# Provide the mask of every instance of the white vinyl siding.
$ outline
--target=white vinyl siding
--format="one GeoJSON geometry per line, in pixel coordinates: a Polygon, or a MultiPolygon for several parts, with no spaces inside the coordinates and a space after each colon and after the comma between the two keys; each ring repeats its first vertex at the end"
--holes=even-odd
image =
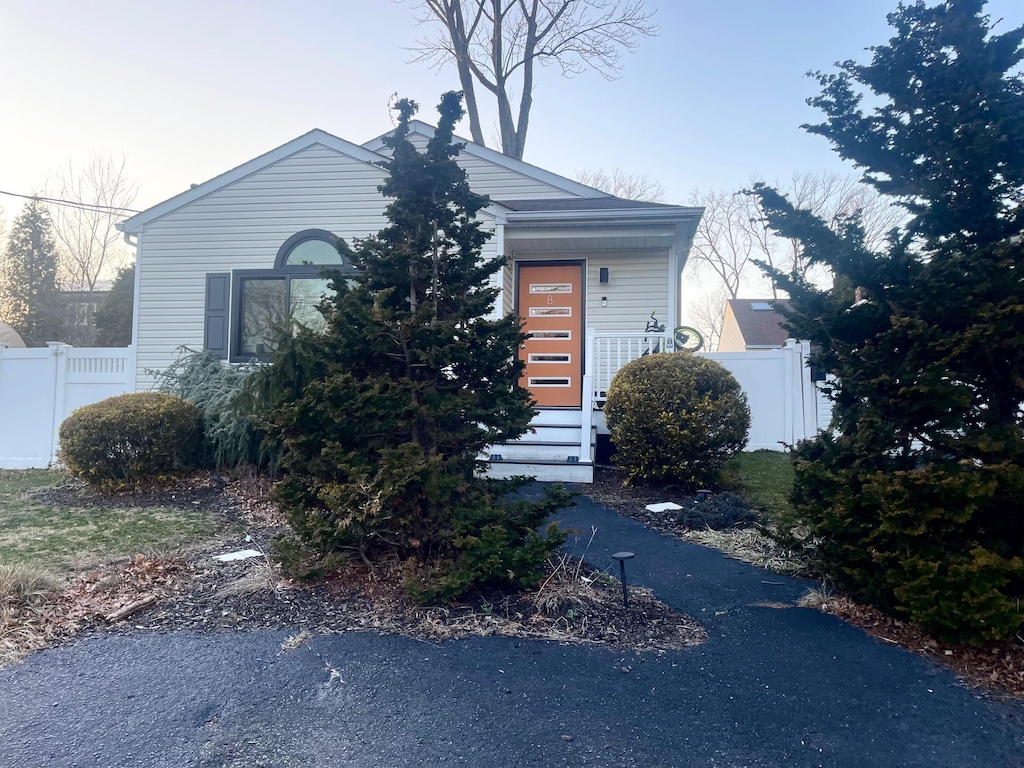
{"type": "Polygon", "coordinates": [[[669,251],[652,252],[595,254],[587,257],[587,327],[599,331],[616,331],[622,333],[642,333],[652,310],[656,313],[658,323],[669,323],[669,251]],[[608,267],[609,282],[601,285],[601,266],[608,267]],[[608,306],[601,306],[601,296],[608,296],[608,306]]]}
{"type": "MultiPolygon", "coordinates": [[[[467,171],[472,190],[477,193],[488,195],[495,200],[552,199],[561,198],[573,198],[578,196],[534,178],[476,156],[463,152],[457,159],[458,164],[467,171]]],[[[410,135],[410,140],[417,149],[424,150],[429,140],[426,136],[414,133],[410,135]]]]}
{"type": "Polygon", "coordinates": [[[719,352],[741,352],[746,351],[746,345],[741,331],[733,313],[731,306],[726,302],[725,312],[722,330],[717,350],[719,352]]]}
{"type": "Polygon", "coordinates": [[[528,254],[516,261],[572,260],[585,259],[587,276],[585,326],[603,332],[642,333],[653,309],[659,322],[668,324],[669,290],[667,283],[668,265],[668,251],[646,252],[624,252],[611,253],[547,254],[528,254]],[[601,266],[610,270],[610,281],[606,284],[599,283],[601,266]],[[607,297],[607,306],[602,306],[602,297],[607,297]]]}
{"type": "Polygon", "coordinates": [[[137,373],[139,389],[148,389],[154,382],[150,371],[164,370],[174,359],[180,345],[202,350],[204,330],[205,276],[211,272],[272,268],[279,248],[293,233],[312,228],[327,229],[347,241],[379,231],[384,222],[383,201],[376,187],[385,179],[385,171],[316,144],[147,224],[143,237],[140,269],[137,373]]]}
{"type": "Polygon", "coordinates": [[[587,326],[595,330],[630,333],[643,331],[653,309],[659,322],[667,324],[669,303],[668,268],[668,251],[608,253],[592,255],[587,258],[587,326]],[[609,269],[609,284],[600,284],[599,278],[601,266],[609,269]],[[602,306],[602,296],[607,297],[607,306],[602,306]]]}

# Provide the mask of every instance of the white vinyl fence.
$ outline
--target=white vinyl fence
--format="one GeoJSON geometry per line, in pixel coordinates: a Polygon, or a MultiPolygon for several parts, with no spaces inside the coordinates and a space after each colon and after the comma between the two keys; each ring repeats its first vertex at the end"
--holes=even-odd
{"type": "Polygon", "coordinates": [[[46,468],[55,461],[58,444],[58,430],[61,423],[71,412],[79,407],[134,390],[134,370],[131,348],[75,348],[59,343],[50,343],[47,348],[13,349],[0,345],[0,469],[46,468]]]}
{"type": "Polygon", "coordinates": [[[785,445],[792,445],[802,439],[811,437],[828,428],[831,417],[831,403],[812,380],[807,362],[809,343],[788,340],[785,347],[780,349],[737,352],[700,353],[703,357],[717,361],[730,370],[747,395],[751,413],[751,425],[747,451],[762,449],[783,450],[785,445]]]}

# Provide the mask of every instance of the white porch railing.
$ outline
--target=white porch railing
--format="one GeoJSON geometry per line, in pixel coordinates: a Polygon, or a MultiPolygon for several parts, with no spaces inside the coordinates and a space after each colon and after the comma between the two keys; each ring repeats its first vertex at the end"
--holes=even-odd
{"type": "Polygon", "coordinates": [[[633,333],[599,332],[588,329],[587,336],[588,344],[587,367],[593,370],[593,395],[594,403],[603,403],[606,398],[607,389],[618,370],[630,362],[644,355],[671,349],[672,338],[669,332],[641,332],[633,333]]]}
{"type": "MultiPolygon", "coordinates": [[[[747,450],[766,449],[778,450],[827,428],[831,417],[831,403],[822,397],[819,387],[812,381],[807,363],[809,344],[789,339],[783,348],[735,353],[697,353],[703,357],[718,361],[731,372],[746,393],[751,411],[751,425],[747,450]]],[[[617,371],[630,362],[646,354],[672,349],[672,339],[668,333],[620,333],[587,331],[587,368],[584,379],[584,413],[591,407],[602,408],[607,396],[608,388],[617,371]],[[593,391],[592,405],[588,406],[586,394],[593,391]],[[588,387],[586,374],[592,374],[592,389],[588,387]]]]}

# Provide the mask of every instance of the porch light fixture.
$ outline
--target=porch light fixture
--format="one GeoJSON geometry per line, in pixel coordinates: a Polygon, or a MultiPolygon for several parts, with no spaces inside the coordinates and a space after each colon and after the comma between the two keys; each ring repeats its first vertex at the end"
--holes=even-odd
{"type": "Polygon", "coordinates": [[[609,267],[601,267],[599,270],[599,282],[602,284],[608,284],[610,275],[609,274],[609,267]]]}

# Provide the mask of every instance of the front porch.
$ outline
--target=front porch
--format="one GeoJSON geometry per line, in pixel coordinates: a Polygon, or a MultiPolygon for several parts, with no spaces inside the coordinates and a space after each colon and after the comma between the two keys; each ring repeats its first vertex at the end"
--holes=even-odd
{"type": "Polygon", "coordinates": [[[530,431],[517,440],[491,446],[486,457],[489,461],[486,476],[500,478],[522,475],[532,476],[539,480],[584,483],[593,483],[597,434],[608,434],[602,410],[610,383],[621,367],[645,354],[673,348],[671,334],[665,332],[615,333],[588,328],[586,334],[580,406],[536,407],[530,431]]]}

